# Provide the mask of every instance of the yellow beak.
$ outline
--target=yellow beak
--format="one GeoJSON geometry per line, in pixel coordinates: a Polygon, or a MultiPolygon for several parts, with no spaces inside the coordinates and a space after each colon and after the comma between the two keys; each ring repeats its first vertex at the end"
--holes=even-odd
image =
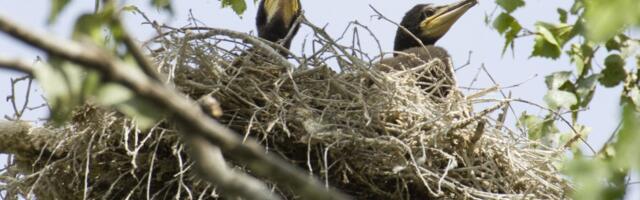
{"type": "Polygon", "coordinates": [[[437,38],[442,37],[462,15],[469,9],[477,4],[477,0],[464,0],[451,4],[443,6],[437,9],[434,15],[427,18],[421,22],[420,27],[422,31],[422,36],[426,37],[430,37],[437,38]]]}

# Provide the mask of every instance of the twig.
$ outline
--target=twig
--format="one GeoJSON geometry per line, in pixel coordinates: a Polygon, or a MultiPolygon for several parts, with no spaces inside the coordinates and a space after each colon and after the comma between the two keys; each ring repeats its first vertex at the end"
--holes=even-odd
{"type": "MultiPolygon", "coordinates": [[[[221,148],[230,159],[244,164],[253,172],[261,176],[270,178],[281,184],[288,186],[306,199],[347,199],[344,195],[330,190],[326,190],[318,182],[287,163],[273,156],[265,154],[265,150],[257,142],[250,140],[243,144],[239,136],[223,125],[209,118],[193,103],[182,95],[145,76],[140,76],[130,72],[124,63],[96,47],[82,45],[74,42],[55,38],[48,35],[35,33],[12,22],[0,16],[0,30],[17,39],[48,53],[76,63],[82,66],[100,71],[107,79],[121,84],[130,89],[144,99],[158,106],[172,114],[177,123],[192,131],[185,131],[184,134],[195,134],[200,135],[221,148]]],[[[254,40],[250,40],[262,48],[275,55],[275,51],[254,40]]],[[[233,34],[238,33],[231,31],[212,31],[208,34],[228,33],[233,34]]],[[[292,65],[278,55],[282,62],[286,62],[286,66],[292,65]]]]}
{"type": "Polygon", "coordinates": [[[511,99],[513,100],[511,101],[524,103],[535,106],[542,109],[546,110],[553,114],[557,117],[569,127],[572,131],[574,133],[574,137],[573,137],[563,146],[566,148],[572,145],[574,142],[579,140],[583,142],[590,150],[596,156],[597,152],[582,136],[568,120],[564,118],[561,114],[554,110],[535,103],[526,100],[520,99],[511,99]]]}
{"type": "Polygon", "coordinates": [[[427,53],[428,53],[428,57],[432,57],[429,51],[426,47],[426,45],[422,42],[423,41],[405,27],[394,21],[390,19],[385,16],[371,5],[368,6],[376,13],[379,18],[383,19],[388,22],[393,24],[399,28],[408,35],[412,37],[412,39],[416,41],[420,46],[420,47],[424,48],[427,53]]]}
{"type": "Polygon", "coordinates": [[[471,58],[473,51],[469,51],[468,53],[468,57],[466,63],[454,69],[456,70],[453,71],[458,71],[470,65],[471,63],[471,58]]]}

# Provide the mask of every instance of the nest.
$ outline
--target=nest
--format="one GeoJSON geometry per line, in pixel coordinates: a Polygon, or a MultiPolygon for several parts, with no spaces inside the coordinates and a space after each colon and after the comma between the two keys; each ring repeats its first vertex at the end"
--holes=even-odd
{"type": "MultiPolygon", "coordinates": [[[[489,109],[474,112],[472,106],[481,95],[464,96],[454,87],[448,95],[438,98],[421,87],[418,82],[424,74],[417,70],[382,72],[373,68],[375,62],[356,48],[337,45],[332,39],[318,32],[313,42],[315,51],[312,55],[290,59],[295,67],[282,66],[282,60],[254,49],[247,51],[242,39],[210,33],[208,29],[170,29],[147,45],[158,49],[153,56],[174,87],[193,99],[210,95],[219,101],[224,113],[218,120],[246,138],[256,139],[264,145],[269,153],[278,155],[312,174],[326,184],[359,199],[563,199],[570,186],[554,165],[562,159],[562,151],[545,147],[493,124],[488,116],[509,102],[497,100],[489,109]],[[338,66],[341,70],[335,70],[330,66],[338,66]]],[[[112,110],[86,105],[76,111],[73,120],[64,127],[55,129],[56,134],[38,154],[16,156],[6,172],[15,178],[4,182],[10,197],[32,195],[39,199],[213,199],[221,197],[215,186],[201,179],[192,168],[193,163],[171,121],[162,121],[148,131],[140,131],[133,121],[112,110]]],[[[297,199],[290,190],[273,184],[274,192],[287,199],[297,199]]],[[[431,68],[444,65],[446,61],[434,60],[420,67],[431,68]]],[[[244,170],[240,164],[235,170],[244,170]]]]}

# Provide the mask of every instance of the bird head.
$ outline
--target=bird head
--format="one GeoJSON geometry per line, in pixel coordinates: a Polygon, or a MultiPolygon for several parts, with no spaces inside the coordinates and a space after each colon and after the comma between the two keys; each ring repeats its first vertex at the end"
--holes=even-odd
{"type": "MultiPolygon", "coordinates": [[[[464,0],[446,5],[422,4],[418,4],[406,13],[400,25],[406,28],[414,35],[423,42],[424,45],[432,45],[447,33],[452,26],[466,11],[478,3],[477,0],[464,0]]],[[[406,31],[398,29],[398,31],[396,40],[401,39],[406,40],[405,43],[411,43],[411,45],[407,44],[400,44],[401,48],[397,46],[399,41],[396,41],[396,46],[395,50],[398,51],[417,46],[417,42],[406,31]],[[412,42],[407,40],[414,40],[412,42]]]]}

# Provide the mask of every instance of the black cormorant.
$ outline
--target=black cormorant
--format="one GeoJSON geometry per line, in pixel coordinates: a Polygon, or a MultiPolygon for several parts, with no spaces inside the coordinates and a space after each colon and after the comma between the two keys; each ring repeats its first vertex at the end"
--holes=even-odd
{"type": "Polygon", "coordinates": [[[423,45],[434,45],[439,39],[443,37],[457,20],[470,8],[477,4],[477,0],[463,0],[452,4],[440,6],[438,6],[431,4],[419,4],[415,6],[405,14],[400,24],[400,25],[408,30],[399,27],[397,31],[394,44],[394,51],[402,51],[414,47],[420,47],[419,39],[423,45]]]}
{"type": "Polygon", "coordinates": [[[282,42],[282,46],[289,49],[293,37],[297,32],[300,26],[295,23],[301,12],[301,5],[299,0],[261,0],[257,14],[256,21],[258,36],[272,42],[282,42]],[[287,38],[288,32],[292,32],[291,36],[287,38]],[[284,41],[280,40],[287,39],[284,41]]]}
{"type": "Polygon", "coordinates": [[[376,67],[382,71],[388,72],[402,70],[406,70],[422,66],[429,62],[434,58],[439,58],[442,62],[426,69],[417,72],[421,75],[417,83],[429,93],[436,97],[444,97],[448,95],[451,89],[455,84],[452,65],[448,52],[444,49],[440,47],[434,46],[435,42],[445,35],[455,22],[470,8],[477,4],[477,0],[463,0],[452,4],[442,6],[438,6],[431,4],[419,4],[415,6],[405,14],[396,33],[394,44],[394,57],[382,60],[376,67]]]}

